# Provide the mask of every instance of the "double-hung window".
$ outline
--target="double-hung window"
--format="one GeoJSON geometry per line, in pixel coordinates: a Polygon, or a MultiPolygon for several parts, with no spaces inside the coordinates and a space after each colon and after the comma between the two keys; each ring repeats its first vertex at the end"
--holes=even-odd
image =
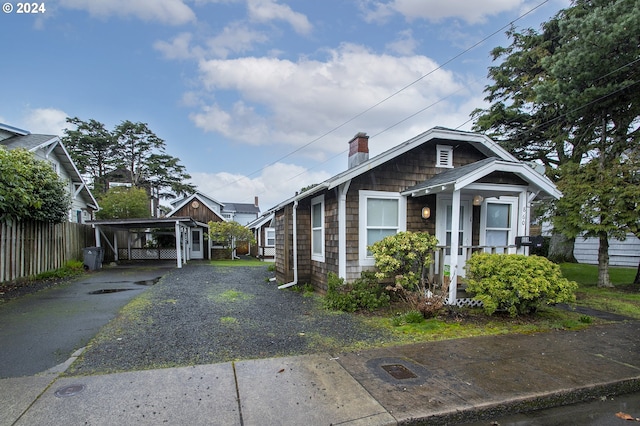
{"type": "Polygon", "coordinates": [[[324,236],[325,232],[324,219],[324,195],[322,195],[311,199],[311,226],[312,230],[311,241],[312,260],[324,262],[325,258],[324,253],[324,236]]]}
{"type": "MultiPolygon", "coordinates": [[[[513,197],[502,197],[499,199],[492,199],[486,200],[481,216],[481,232],[480,239],[481,245],[487,246],[495,249],[497,253],[504,253],[508,252],[507,246],[514,244],[517,221],[517,198],[513,197]]],[[[493,250],[488,248],[485,250],[493,250]]]]}
{"type": "Polygon", "coordinates": [[[265,231],[265,240],[266,238],[265,246],[268,247],[274,247],[275,245],[275,228],[266,228],[265,231]]]}
{"type": "Polygon", "coordinates": [[[359,241],[360,245],[359,250],[361,263],[365,265],[374,265],[373,257],[368,247],[388,236],[406,230],[406,199],[397,193],[374,191],[360,191],[359,196],[360,205],[359,209],[360,235],[359,241]]]}

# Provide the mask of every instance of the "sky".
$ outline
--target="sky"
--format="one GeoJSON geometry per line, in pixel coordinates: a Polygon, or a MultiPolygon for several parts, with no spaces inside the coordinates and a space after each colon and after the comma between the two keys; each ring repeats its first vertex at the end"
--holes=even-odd
{"type": "Polygon", "coordinates": [[[18,13],[19,2],[5,1],[0,16],[0,50],[4,55],[0,71],[0,122],[36,133],[64,136],[65,118],[95,119],[111,130],[122,121],[143,122],[165,142],[167,154],[179,158],[199,190],[222,202],[252,203],[256,195],[263,211],[294,195],[300,188],[323,181],[347,169],[348,141],[359,132],[368,133],[371,157],[435,126],[471,130],[470,113],[477,108],[487,108],[484,91],[493,48],[511,44],[504,34],[511,23],[519,28],[537,28],[561,9],[569,6],[569,0],[88,0],[46,0],[30,13],[18,13]]]}

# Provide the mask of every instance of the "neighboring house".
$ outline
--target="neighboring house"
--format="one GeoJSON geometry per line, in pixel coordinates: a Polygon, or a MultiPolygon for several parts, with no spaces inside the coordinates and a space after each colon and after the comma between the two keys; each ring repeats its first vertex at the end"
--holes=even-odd
{"type": "Polygon", "coordinates": [[[214,199],[199,192],[197,192],[189,196],[172,202],[173,210],[166,215],[167,218],[176,217],[188,217],[193,218],[197,225],[190,228],[189,232],[188,243],[190,255],[190,259],[206,259],[210,258],[212,246],[212,242],[207,238],[204,237],[208,235],[208,225],[209,221],[218,222],[226,220],[221,213],[222,204],[214,199]]]}
{"type": "Polygon", "coordinates": [[[516,246],[517,237],[529,236],[530,204],[536,199],[559,198],[561,194],[550,180],[513,156],[485,135],[440,128],[433,128],[369,160],[368,137],[360,132],[349,142],[349,166],[347,170],[285,201],[266,212],[265,216],[272,214],[276,237],[275,262],[277,279],[284,287],[298,283],[310,283],[321,291],[326,290],[327,273],[332,272],[349,281],[358,278],[363,271],[374,269],[374,260],[367,247],[386,236],[402,231],[426,231],[437,236],[440,246],[436,254],[434,274],[438,274],[442,282],[449,282],[449,303],[456,303],[458,278],[464,276],[464,264],[473,251],[483,250],[501,253],[527,253],[527,247],[516,246]]]}
{"type": "Polygon", "coordinates": [[[276,239],[274,223],[274,212],[266,213],[248,224],[247,227],[253,232],[256,243],[251,247],[251,255],[260,259],[267,261],[274,261],[275,257],[275,246],[276,239]]]}
{"type": "Polygon", "coordinates": [[[247,225],[258,218],[260,214],[260,210],[258,202],[258,197],[255,197],[255,200],[253,204],[249,203],[241,203],[227,202],[223,203],[221,212],[224,218],[229,221],[234,221],[242,225],[247,225]]]}
{"type": "MultiPolygon", "coordinates": [[[[640,240],[633,233],[628,233],[626,239],[621,241],[614,238],[609,238],[609,266],[615,266],[632,267],[637,268],[640,261],[640,240]]],[[[590,264],[598,264],[599,239],[594,237],[590,238],[584,238],[580,236],[576,238],[574,245],[574,256],[579,263],[590,264]]]]}
{"type": "Polygon", "coordinates": [[[67,187],[72,203],[68,217],[70,222],[84,223],[93,219],[95,212],[98,208],[98,204],[85,182],[59,137],[54,135],[31,134],[30,132],[0,123],[0,144],[9,150],[23,148],[33,153],[37,159],[47,161],[56,172],[61,179],[67,183],[67,187]]]}

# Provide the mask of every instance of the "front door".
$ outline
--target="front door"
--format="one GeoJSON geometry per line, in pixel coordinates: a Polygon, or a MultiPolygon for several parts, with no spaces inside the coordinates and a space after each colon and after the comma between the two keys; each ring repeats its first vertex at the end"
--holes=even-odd
{"type": "MultiPolygon", "coordinates": [[[[450,265],[452,225],[452,199],[448,198],[442,198],[438,200],[438,206],[436,234],[440,246],[446,246],[444,253],[444,276],[450,276],[450,265]]],[[[466,261],[466,251],[462,246],[471,246],[471,226],[472,222],[471,205],[470,200],[460,200],[458,239],[459,237],[458,261],[457,276],[465,277],[464,268],[466,261]]]]}
{"type": "Polygon", "coordinates": [[[202,228],[191,228],[191,254],[190,259],[204,259],[203,240],[203,235],[202,228]]]}

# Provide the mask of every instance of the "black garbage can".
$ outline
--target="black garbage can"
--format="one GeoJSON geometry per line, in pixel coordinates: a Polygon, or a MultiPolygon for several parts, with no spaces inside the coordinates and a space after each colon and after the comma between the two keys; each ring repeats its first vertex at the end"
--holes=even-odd
{"type": "Polygon", "coordinates": [[[83,249],[83,256],[84,268],[87,270],[96,270],[101,269],[103,260],[104,250],[102,247],[87,247],[83,249]]]}

